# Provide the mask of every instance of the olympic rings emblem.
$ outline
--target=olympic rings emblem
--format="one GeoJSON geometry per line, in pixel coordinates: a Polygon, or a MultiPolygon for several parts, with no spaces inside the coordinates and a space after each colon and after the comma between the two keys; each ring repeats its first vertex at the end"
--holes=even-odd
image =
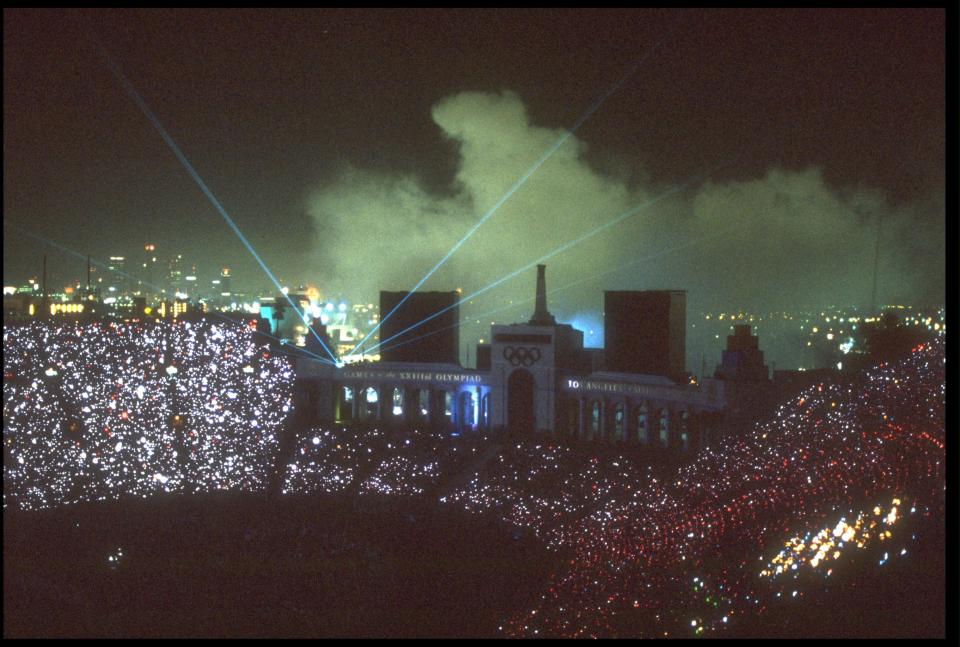
{"type": "Polygon", "coordinates": [[[503,351],[503,357],[514,366],[518,366],[522,365],[526,367],[531,366],[541,358],[541,352],[539,348],[532,348],[507,346],[503,351]]]}

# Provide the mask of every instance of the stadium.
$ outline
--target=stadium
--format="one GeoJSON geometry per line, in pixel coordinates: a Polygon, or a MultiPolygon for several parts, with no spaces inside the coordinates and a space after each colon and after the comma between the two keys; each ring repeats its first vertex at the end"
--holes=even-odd
{"type": "MultiPolygon", "coordinates": [[[[321,425],[296,410],[295,359],[273,354],[246,325],[202,322],[67,325],[36,323],[4,330],[5,635],[398,636],[734,636],[775,631],[779,605],[794,603],[814,614],[833,595],[857,595],[857,582],[874,581],[881,591],[914,591],[912,606],[931,597],[928,567],[942,551],[944,477],[943,336],[916,348],[905,359],[871,368],[847,382],[815,385],[778,407],[771,417],[674,462],[654,462],[639,446],[565,443],[556,435],[382,424],[375,419],[321,425]],[[254,600],[195,583],[218,577],[225,588],[254,586],[254,600]],[[173,613],[190,619],[176,629],[167,623],[173,613]],[[925,598],[904,583],[924,584],[925,598]],[[831,593],[816,590],[825,577],[831,593]]],[[[882,602],[870,622],[852,623],[857,632],[893,630],[882,602]]],[[[936,634],[943,622],[928,603],[926,632],[936,634]]],[[[826,614],[825,626],[842,632],[842,623],[826,614]]]]}

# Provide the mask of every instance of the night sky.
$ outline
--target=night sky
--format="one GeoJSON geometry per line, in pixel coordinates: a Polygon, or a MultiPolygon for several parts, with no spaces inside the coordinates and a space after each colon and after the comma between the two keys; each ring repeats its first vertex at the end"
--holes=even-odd
{"type": "MultiPolygon", "coordinates": [[[[229,264],[238,289],[267,289],[264,275],[119,83],[94,42],[100,40],[276,275],[286,284],[315,284],[326,295],[376,303],[379,289],[410,289],[585,111],[646,54],[638,68],[422,289],[473,291],[679,185],[684,189],[548,260],[548,289],[600,275],[550,297],[550,308],[562,319],[601,310],[603,289],[688,289],[688,311],[737,306],[762,311],[802,306],[869,305],[878,218],[881,232],[878,301],[941,304],[944,296],[944,12],[940,10],[808,10],[422,11],[264,10],[4,10],[4,221],[93,256],[133,255],[149,240],[164,254],[179,253],[205,277],[229,264]]],[[[46,250],[54,286],[79,279],[84,264],[4,227],[4,285],[37,275],[46,250]]],[[[533,269],[462,308],[472,317],[533,294],[533,269]]],[[[532,304],[493,317],[498,323],[527,319],[532,304]]]]}

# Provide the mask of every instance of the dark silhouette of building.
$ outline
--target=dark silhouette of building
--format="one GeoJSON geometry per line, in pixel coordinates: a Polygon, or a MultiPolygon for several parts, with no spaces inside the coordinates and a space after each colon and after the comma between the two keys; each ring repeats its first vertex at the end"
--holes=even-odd
{"type": "Polygon", "coordinates": [[[715,375],[718,379],[748,381],[769,380],[769,371],[763,360],[763,352],[759,350],[759,342],[758,337],[751,334],[751,328],[750,324],[734,325],[734,335],[727,336],[727,349],[722,352],[722,363],[717,367],[715,375]]]}
{"type": "Polygon", "coordinates": [[[759,350],[759,338],[751,334],[751,325],[734,325],[734,334],[727,337],[727,349],[722,352],[722,363],[716,367],[714,378],[723,382],[727,406],[721,427],[721,435],[735,434],[752,427],[755,422],[768,414],[774,403],[775,388],[770,378],[768,368],[763,362],[763,352],[759,350]]]}
{"type": "Polygon", "coordinates": [[[828,383],[836,380],[840,372],[834,368],[818,368],[806,370],[774,370],[771,383],[775,401],[782,402],[793,397],[803,390],[818,383],[828,383]]]}
{"type": "Polygon", "coordinates": [[[606,370],[611,372],[628,373],[663,376],[675,380],[683,380],[685,376],[685,310],[686,292],[681,290],[664,290],[660,291],[604,291],[604,328],[605,344],[604,355],[606,370]]]}
{"type": "Polygon", "coordinates": [[[909,327],[902,322],[895,312],[887,311],[880,318],[878,322],[865,323],[861,329],[861,335],[866,352],[860,363],[866,366],[872,365],[882,362],[893,362],[906,357],[917,344],[930,341],[932,333],[921,326],[909,327]]]}
{"type": "Polygon", "coordinates": [[[457,292],[396,292],[380,291],[380,312],[384,319],[380,328],[381,350],[381,361],[390,362],[445,363],[459,364],[459,309],[457,292]],[[425,323],[410,330],[406,329],[441,311],[442,312],[425,323]],[[410,297],[390,316],[386,317],[409,293],[410,297]]]}
{"type": "MultiPolygon", "coordinates": [[[[332,347],[326,326],[317,320],[310,326],[312,333],[308,331],[305,342],[305,350],[315,356],[327,358],[332,351],[332,347]]],[[[269,324],[266,328],[269,329],[269,324]]]]}
{"type": "Polygon", "coordinates": [[[479,370],[490,370],[491,366],[491,348],[490,344],[477,344],[476,349],[476,368],[479,370]]]}

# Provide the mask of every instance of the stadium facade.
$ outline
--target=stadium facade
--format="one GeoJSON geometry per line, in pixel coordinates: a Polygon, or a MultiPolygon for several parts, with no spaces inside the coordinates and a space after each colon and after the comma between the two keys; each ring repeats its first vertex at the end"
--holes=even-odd
{"type": "Polygon", "coordinates": [[[711,446],[724,432],[725,413],[730,407],[727,384],[737,376],[716,376],[696,383],[678,370],[673,351],[683,347],[683,294],[676,291],[607,293],[607,305],[657,320],[636,323],[641,342],[632,345],[627,337],[629,316],[616,318],[617,338],[633,353],[627,366],[612,360],[607,349],[606,366],[595,351],[584,347],[583,333],[568,324],[557,323],[546,307],[545,266],[538,266],[536,309],[528,323],[491,326],[491,342],[478,349],[479,369],[466,369],[453,362],[376,362],[335,367],[308,359],[297,358],[296,409],[315,422],[367,422],[388,425],[423,425],[459,434],[503,430],[520,435],[536,432],[570,439],[629,443],[680,452],[711,446]],[[662,368],[654,374],[624,371],[634,365],[662,368]],[[658,358],[643,360],[643,348],[658,358]]]}

